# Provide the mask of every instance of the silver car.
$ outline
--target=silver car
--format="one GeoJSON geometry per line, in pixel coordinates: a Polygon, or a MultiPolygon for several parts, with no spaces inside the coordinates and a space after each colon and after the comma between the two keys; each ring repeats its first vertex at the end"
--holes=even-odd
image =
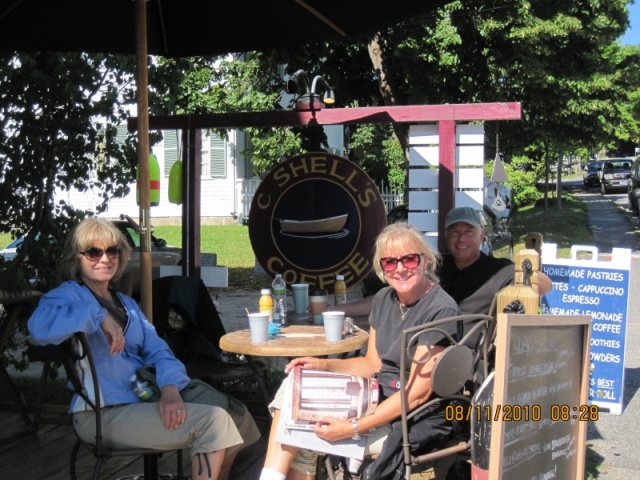
{"type": "Polygon", "coordinates": [[[614,190],[621,190],[626,191],[628,187],[629,179],[631,176],[631,169],[633,162],[633,158],[611,158],[609,159],[602,159],[602,165],[599,172],[600,186],[600,190],[602,194],[607,194],[614,190]]]}

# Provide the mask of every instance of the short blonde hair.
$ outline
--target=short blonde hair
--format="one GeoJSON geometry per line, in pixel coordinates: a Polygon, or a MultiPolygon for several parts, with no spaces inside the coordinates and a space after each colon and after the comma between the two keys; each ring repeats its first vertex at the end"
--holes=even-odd
{"type": "Polygon", "coordinates": [[[61,277],[65,280],[73,280],[81,282],[80,271],[81,252],[99,243],[109,246],[116,246],[120,248],[118,267],[112,281],[114,282],[120,279],[127,265],[131,252],[131,248],[121,231],[111,222],[101,218],[91,217],[84,220],[74,228],[66,240],[64,251],[60,264],[61,277]]]}
{"type": "Polygon", "coordinates": [[[384,272],[380,264],[380,260],[385,257],[387,252],[394,249],[405,249],[412,253],[422,254],[424,256],[425,274],[435,281],[437,278],[435,272],[439,259],[439,255],[428,245],[422,232],[412,225],[407,223],[397,223],[386,226],[376,239],[374,258],[374,270],[382,282],[386,282],[384,272]]]}

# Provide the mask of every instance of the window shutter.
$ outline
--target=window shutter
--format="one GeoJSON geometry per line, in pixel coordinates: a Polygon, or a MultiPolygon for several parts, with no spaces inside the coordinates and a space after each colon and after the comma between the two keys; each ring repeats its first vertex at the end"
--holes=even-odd
{"type": "Polygon", "coordinates": [[[164,176],[168,177],[172,166],[178,159],[178,142],[177,135],[181,132],[177,131],[170,130],[168,131],[163,131],[164,143],[164,176]]]}
{"type": "Polygon", "coordinates": [[[209,152],[209,164],[211,177],[216,178],[224,178],[227,176],[226,147],[226,142],[213,133],[209,138],[210,145],[209,152]]]}

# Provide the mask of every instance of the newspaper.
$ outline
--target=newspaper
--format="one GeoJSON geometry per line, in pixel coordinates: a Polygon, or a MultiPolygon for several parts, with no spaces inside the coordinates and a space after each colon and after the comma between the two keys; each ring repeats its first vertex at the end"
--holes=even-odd
{"type": "Polygon", "coordinates": [[[299,447],[318,452],[359,459],[363,458],[368,435],[362,435],[360,440],[346,439],[335,442],[329,442],[318,437],[313,431],[316,421],[324,416],[344,419],[355,418],[373,413],[378,403],[379,393],[377,380],[323,371],[303,369],[297,366],[289,375],[276,434],[276,441],[283,444],[299,447]]]}

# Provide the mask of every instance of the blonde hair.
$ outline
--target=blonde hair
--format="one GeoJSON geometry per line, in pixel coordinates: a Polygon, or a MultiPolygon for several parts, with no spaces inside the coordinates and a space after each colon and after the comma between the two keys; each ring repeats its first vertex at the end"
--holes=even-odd
{"type": "Polygon", "coordinates": [[[373,262],[374,262],[373,268],[380,280],[386,283],[384,272],[380,264],[380,260],[385,257],[387,252],[395,249],[402,250],[406,250],[411,253],[422,254],[424,257],[421,263],[424,267],[424,273],[433,280],[437,281],[435,270],[439,259],[439,255],[429,247],[422,232],[412,225],[407,223],[397,223],[386,226],[376,239],[373,262]]]}
{"type": "Polygon", "coordinates": [[[74,280],[81,283],[80,270],[81,252],[99,243],[109,246],[116,246],[120,248],[118,267],[112,281],[116,281],[120,278],[126,267],[131,253],[131,248],[121,231],[111,222],[101,218],[91,217],[84,220],[74,228],[66,240],[63,255],[60,264],[60,272],[63,280],[74,280]]]}

